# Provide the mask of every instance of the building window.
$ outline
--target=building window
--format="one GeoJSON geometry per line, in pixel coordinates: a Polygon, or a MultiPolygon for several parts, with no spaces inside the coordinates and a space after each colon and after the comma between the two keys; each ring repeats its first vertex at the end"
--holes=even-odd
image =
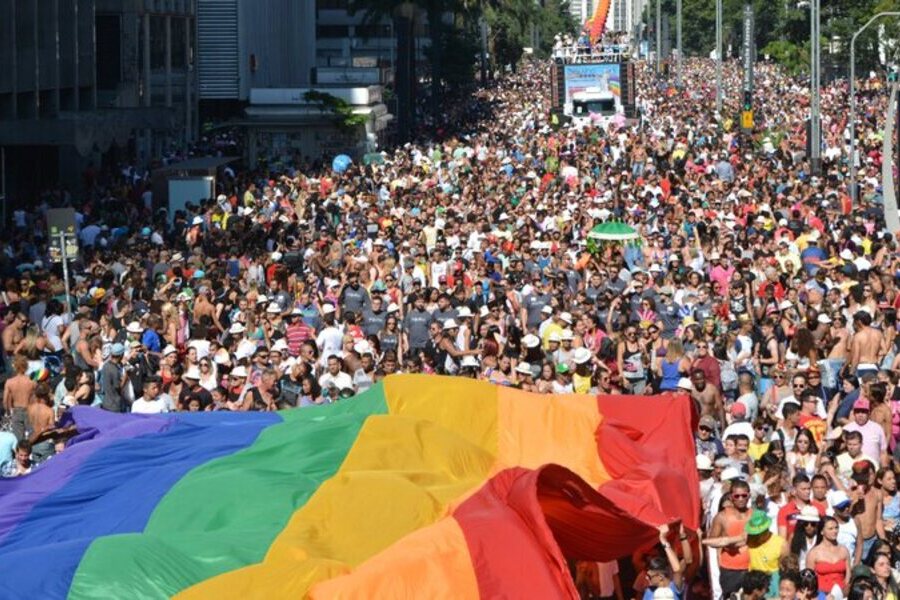
{"type": "Polygon", "coordinates": [[[349,4],[348,0],[316,0],[316,6],[317,10],[345,10],[348,8],[349,4]]]}
{"type": "Polygon", "coordinates": [[[96,37],[96,67],[97,89],[102,90],[115,90],[121,82],[122,78],[121,67],[121,18],[117,15],[97,15],[95,19],[96,37]]]}
{"type": "Polygon", "coordinates": [[[317,38],[345,38],[349,37],[349,26],[343,25],[319,25],[317,28],[317,38]]]}
{"type": "Polygon", "coordinates": [[[363,39],[382,38],[387,38],[391,37],[391,27],[386,24],[375,24],[371,25],[359,25],[355,26],[355,36],[363,39]]]}

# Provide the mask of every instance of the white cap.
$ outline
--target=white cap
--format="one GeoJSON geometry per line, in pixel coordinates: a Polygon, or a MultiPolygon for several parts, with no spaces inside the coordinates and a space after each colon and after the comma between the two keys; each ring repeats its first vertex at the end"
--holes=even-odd
{"type": "Polygon", "coordinates": [[[324,315],[331,314],[335,313],[336,309],[335,309],[334,305],[333,305],[329,303],[325,303],[322,307],[322,312],[324,315]]]}
{"type": "Polygon", "coordinates": [[[526,362],[520,362],[516,367],[516,372],[522,374],[527,375],[531,375],[532,373],[530,364],[526,362]]]}
{"type": "Polygon", "coordinates": [[[692,391],[693,387],[692,383],[690,379],[685,377],[679,379],[677,386],[678,389],[682,389],[688,391],[692,391]]]}
{"type": "Polygon", "coordinates": [[[572,353],[572,359],[575,364],[585,364],[589,362],[592,358],[592,354],[590,350],[584,347],[580,347],[575,349],[572,353]]]}
{"type": "Polygon", "coordinates": [[[458,323],[452,318],[448,318],[443,324],[443,330],[447,330],[457,328],[459,327],[458,323]]]}
{"type": "Polygon", "coordinates": [[[721,481],[726,481],[736,479],[743,479],[743,474],[737,468],[733,467],[728,467],[723,470],[720,476],[721,481]]]}
{"type": "Polygon", "coordinates": [[[243,366],[238,366],[231,370],[230,375],[234,377],[245,378],[248,376],[247,369],[243,366]]]}
{"type": "Polygon", "coordinates": [[[243,324],[239,322],[234,322],[229,329],[229,333],[234,334],[240,334],[245,332],[246,328],[243,324]]]}
{"type": "Polygon", "coordinates": [[[536,336],[532,334],[526,334],[522,339],[523,344],[528,348],[534,348],[540,345],[540,339],[536,336]]]}
{"type": "Polygon", "coordinates": [[[204,221],[203,222],[203,218],[199,216],[195,216],[192,220],[192,225],[202,225],[204,221]]]}
{"type": "Polygon", "coordinates": [[[468,355],[462,358],[461,367],[464,368],[468,367],[475,368],[480,368],[480,363],[473,355],[468,355]]]}
{"type": "Polygon", "coordinates": [[[373,349],[369,343],[365,340],[361,340],[356,342],[353,347],[355,352],[361,356],[367,354],[374,355],[373,349]]]}
{"type": "Polygon", "coordinates": [[[817,318],[818,323],[823,324],[830,324],[832,323],[832,319],[826,314],[819,314],[817,318]]]}
{"type": "Polygon", "coordinates": [[[560,315],[560,319],[564,322],[570,325],[572,324],[573,318],[570,312],[562,312],[560,315]]]}
{"type": "Polygon", "coordinates": [[[847,248],[846,248],[840,252],[840,258],[844,260],[851,261],[855,259],[853,252],[847,248]]]}
{"type": "Polygon", "coordinates": [[[696,468],[699,470],[711,470],[713,467],[711,459],[705,454],[698,454],[696,457],[696,468]]]}

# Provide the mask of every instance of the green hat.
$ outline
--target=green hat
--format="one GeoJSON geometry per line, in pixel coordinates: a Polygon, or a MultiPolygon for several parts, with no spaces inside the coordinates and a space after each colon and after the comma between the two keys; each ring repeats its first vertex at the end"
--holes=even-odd
{"type": "Polygon", "coordinates": [[[767,513],[761,510],[754,510],[744,529],[748,535],[758,535],[764,533],[769,530],[772,522],[767,513]]]}
{"type": "Polygon", "coordinates": [[[556,367],[556,372],[560,374],[565,374],[569,373],[570,370],[567,364],[563,363],[559,363],[556,367]]]}

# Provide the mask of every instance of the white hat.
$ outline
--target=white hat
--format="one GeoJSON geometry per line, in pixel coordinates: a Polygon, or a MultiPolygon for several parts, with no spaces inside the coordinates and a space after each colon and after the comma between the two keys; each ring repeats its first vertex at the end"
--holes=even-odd
{"type": "Polygon", "coordinates": [[[278,251],[273,251],[270,256],[272,261],[276,262],[280,261],[283,257],[282,253],[278,251]]]}
{"type": "Polygon", "coordinates": [[[461,360],[460,366],[463,368],[469,367],[474,368],[480,368],[480,363],[475,357],[471,355],[467,355],[461,360]]]}
{"type": "Polygon", "coordinates": [[[365,340],[361,340],[356,342],[353,347],[355,352],[361,356],[367,354],[374,355],[373,349],[369,343],[365,340]]]}
{"type": "Polygon", "coordinates": [[[526,348],[534,348],[540,345],[540,339],[533,334],[527,334],[522,338],[522,342],[526,348]]]}
{"type": "Polygon", "coordinates": [[[572,353],[572,359],[575,364],[585,364],[589,362],[592,358],[592,354],[590,350],[584,347],[580,347],[575,349],[572,353]]]}
{"type": "Polygon", "coordinates": [[[195,216],[192,220],[192,225],[202,225],[204,221],[203,222],[203,218],[199,216],[195,216]]]}
{"type": "Polygon", "coordinates": [[[268,305],[266,312],[270,314],[279,314],[282,312],[280,306],[276,303],[273,302],[268,305]]]}
{"type": "Polygon", "coordinates": [[[387,313],[399,312],[399,307],[396,303],[392,302],[387,306],[387,313]]]}
{"type": "Polygon", "coordinates": [[[329,303],[325,303],[322,307],[322,311],[323,315],[325,315],[332,314],[336,312],[335,306],[329,303]]]}
{"type": "Polygon", "coordinates": [[[726,481],[736,479],[743,479],[743,474],[735,467],[731,466],[724,469],[723,470],[720,476],[721,481],[726,481]]]}
{"type": "Polygon", "coordinates": [[[459,327],[459,324],[452,318],[450,318],[443,322],[443,330],[447,330],[457,328],[459,327]]]}
{"type": "Polygon", "coordinates": [[[693,391],[693,386],[691,380],[685,377],[679,379],[677,384],[677,388],[689,391],[693,391]]]}
{"type": "Polygon", "coordinates": [[[246,368],[241,365],[236,367],[231,371],[230,375],[234,377],[242,378],[246,378],[248,375],[246,368]]]}
{"type": "Polygon", "coordinates": [[[784,300],[778,305],[779,310],[787,310],[793,307],[793,304],[788,300],[784,300]]]}
{"type": "Polygon", "coordinates": [[[816,523],[820,522],[820,516],[818,511],[813,505],[808,505],[802,508],[800,512],[795,518],[798,521],[802,521],[816,523]]]}
{"type": "Polygon", "coordinates": [[[553,308],[549,305],[545,305],[541,310],[542,314],[543,313],[551,314],[553,312],[553,308]]]}
{"type": "Polygon", "coordinates": [[[129,333],[139,334],[143,332],[144,328],[140,324],[140,323],[136,321],[132,321],[127,325],[126,330],[129,333]]]}
{"type": "Polygon", "coordinates": [[[557,343],[561,342],[561,337],[560,332],[554,331],[549,334],[548,339],[549,342],[557,342],[557,343]]]}
{"type": "Polygon", "coordinates": [[[282,338],[275,342],[271,348],[271,351],[276,352],[284,352],[289,350],[289,347],[285,339],[282,338]]]}
{"type": "Polygon", "coordinates": [[[246,328],[243,324],[239,322],[234,322],[229,329],[229,334],[240,334],[245,332],[246,328]]]}
{"type": "Polygon", "coordinates": [[[670,587],[657,587],[653,592],[652,596],[653,600],[675,600],[675,595],[673,591],[670,587]]]}
{"type": "Polygon", "coordinates": [[[216,364],[221,365],[226,364],[230,362],[230,356],[227,350],[223,348],[219,348],[213,357],[213,360],[216,364]]]}
{"type": "Polygon", "coordinates": [[[573,331],[569,329],[564,329],[566,330],[563,330],[560,337],[562,342],[563,341],[570,341],[574,340],[574,335],[573,331]]]}
{"type": "Polygon", "coordinates": [[[852,251],[847,248],[846,248],[840,252],[840,258],[844,260],[850,261],[854,260],[854,255],[852,251]]]}
{"type": "Polygon", "coordinates": [[[263,304],[267,303],[269,299],[268,299],[267,295],[261,294],[257,297],[256,303],[259,304],[263,304]]]}
{"type": "Polygon", "coordinates": [[[573,318],[570,312],[562,312],[559,316],[562,321],[570,325],[572,324],[573,318]]]}
{"type": "Polygon", "coordinates": [[[163,348],[162,355],[163,357],[167,356],[170,354],[177,353],[177,349],[173,346],[171,345],[167,345],[163,348]]]}
{"type": "Polygon", "coordinates": [[[466,306],[461,306],[457,311],[457,317],[462,318],[467,318],[472,317],[471,310],[466,306]]]}
{"type": "Polygon", "coordinates": [[[179,262],[183,260],[183,256],[181,252],[177,252],[172,255],[172,256],[170,260],[172,262],[179,262]]]}
{"type": "Polygon", "coordinates": [[[488,307],[483,305],[480,309],[479,312],[481,318],[485,317],[489,315],[490,311],[488,307]]]}
{"type": "Polygon", "coordinates": [[[183,379],[192,379],[199,380],[201,376],[199,369],[195,366],[190,366],[187,370],[183,375],[183,379]]]}
{"type": "Polygon", "coordinates": [[[532,373],[530,364],[526,362],[520,362],[516,367],[516,372],[525,375],[531,375],[532,373]]]}
{"type": "Polygon", "coordinates": [[[713,467],[711,459],[705,454],[698,454],[696,457],[696,468],[699,470],[711,470],[713,467]]]}
{"type": "Polygon", "coordinates": [[[826,314],[819,314],[817,318],[818,323],[823,324],[830,324],[832,323],[832,319],[826,314]]]}

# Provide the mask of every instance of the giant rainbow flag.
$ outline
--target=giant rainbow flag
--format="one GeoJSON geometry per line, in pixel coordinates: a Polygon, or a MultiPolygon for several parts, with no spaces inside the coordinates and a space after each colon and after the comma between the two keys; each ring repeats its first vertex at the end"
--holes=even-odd
{"type": "Polygon", "coordinates": [[[158,416],[116,415],[84,407],[72,412],[81,433],[65,451],[30,475],[0,483],[0,598],[218,599],[223,598],[577,598],[567,567],[567,559],[610,560],[656,542],[656,525],[681,521],[690,529],[698,526],[699,502],[691,429],[691,403],[685,396],[646,397],[542,396],[467,379],[408,375],[389,377],[364,394],[336,404],[271,413],[182,413],[158,416]]]}

